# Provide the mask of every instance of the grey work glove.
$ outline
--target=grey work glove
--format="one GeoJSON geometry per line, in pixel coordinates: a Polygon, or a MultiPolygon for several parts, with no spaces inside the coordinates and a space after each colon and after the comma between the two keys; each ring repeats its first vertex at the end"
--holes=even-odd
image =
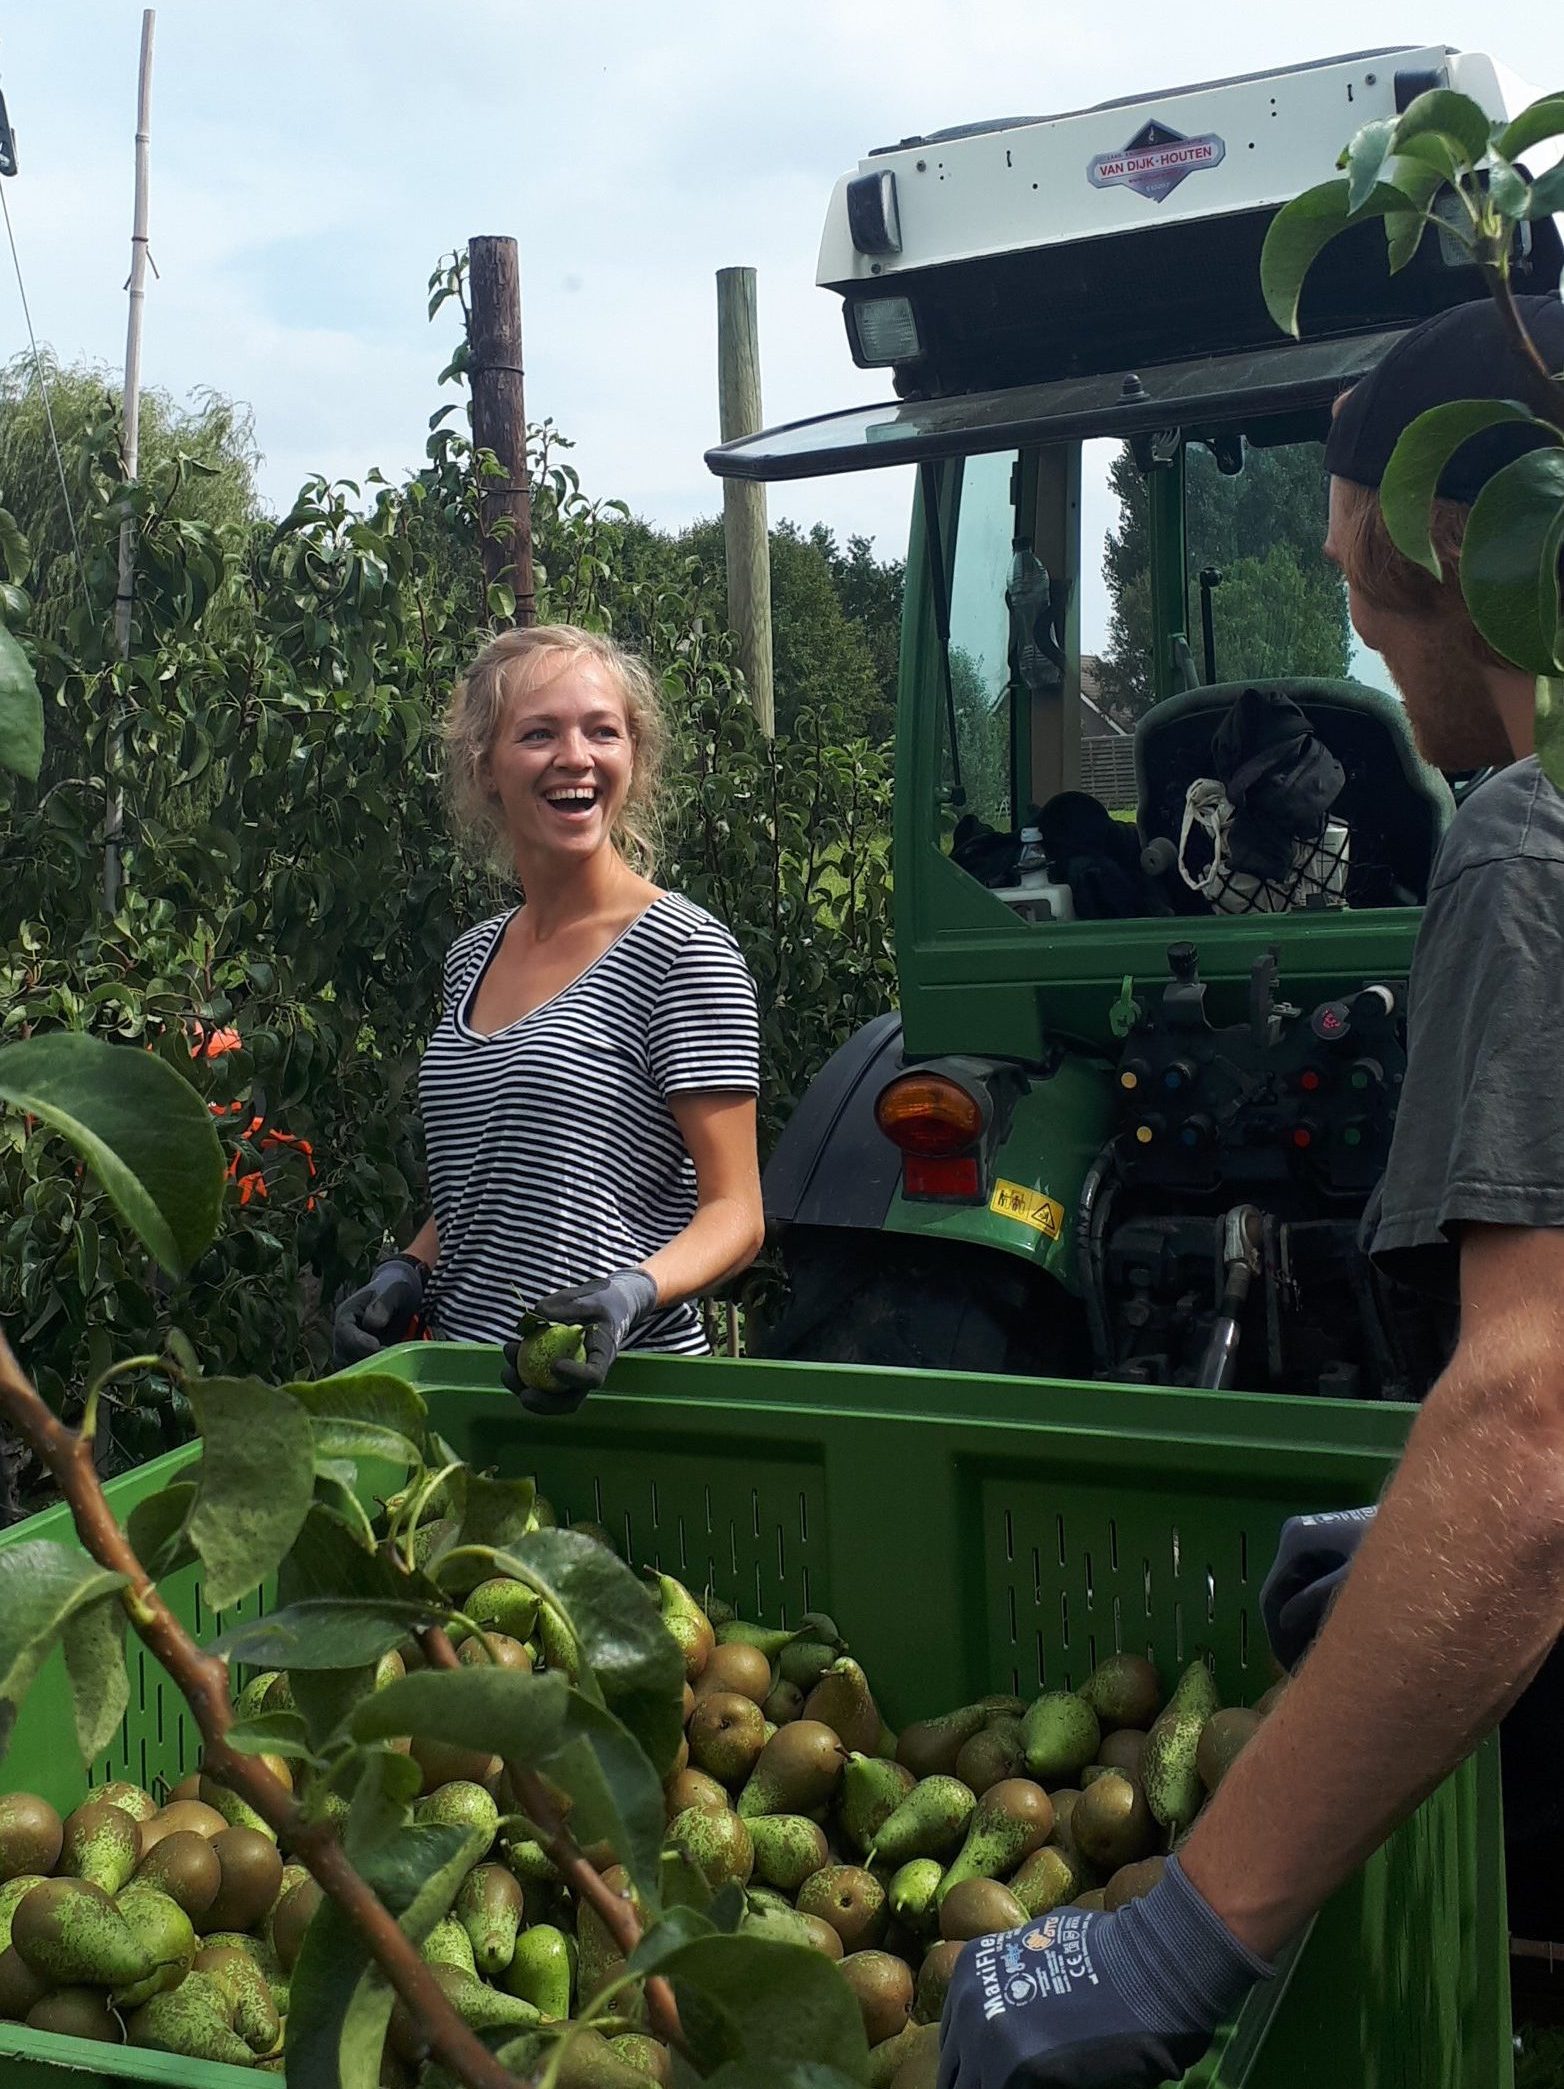
{"type": "Polygon", "coordinates": [[[337,1369],[365,1359],[407,1338],[423,1301],[426,1275],[423,1265],[409,1257],[397,1255],[378,1264],[366,1283],[342,1301],[333,1317],[333,1361],[337,1369]]]}
{"type": "Polygon", "coordinates": [[[1063,1908],[1016,1929],[977,1939],[960,1954],[946,1999],[941,2026],[938,2089],[1146,2089],[1178,2078],[1202,2055],[1215,2029],[1236,2010],[1251,1987],[1273,1970],[1240,1944],[1170,1859],[1163,1877],[1148,1895],[1108,1914],[1063,1908]]]}
{"type": "Polygon", "coordinates": [[[1353,1558],[1376,1513],[1375,1507],[1292,1517],[1283,1526],[1275,1559],[1262,1588],[1259,1607],[1273,1655],[1290,1671],[1296,1667],[1315,1638],[1329,1606],[1347,1576],[1353,1558]]]}
{"type": "Polygon", "coordinates": [[[658,1296],[655,1281],[642,1269],[627,1269],[574,1288],[565,1289],[538,1300],[530,1311],[535,1317],[558,1324],[583,1326],[585,1356],[580,1360],[561,1360],[552,1367],[559,1391],[546,1391],[526,1385],[518,1374],[519,1337],[504,1345],[503,1381],[530,1413],[553,1416],[574,1412],[590,1392],[600,1387],[626,1339],[657,1308],[658,1296]]]}

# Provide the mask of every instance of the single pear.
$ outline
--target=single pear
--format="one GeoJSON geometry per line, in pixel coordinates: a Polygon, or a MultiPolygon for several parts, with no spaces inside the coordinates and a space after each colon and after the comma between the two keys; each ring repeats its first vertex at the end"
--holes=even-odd
{"type": "Polygon", "coordinates": [[[1053,1806],[1041,1786],[1027,1779],[1009,1779],[996,1784],[976,1802],[962,1848],[950,1866],[940,1890],[941,1904],[962,1881],[1008,1875],[1046,1842],[1054,1824],[1053,1806]]]}
{"type": "MultiPolygon", "coordinates": [[[[625,1971],[625,1956],[591,1904],[583,1902],[578,1905],[576,1919],[578,1951],[577,1974],[577,2007],[584,2010],[610,1982],[618,1980],[625,1971]]],[[[605,1884],[623,1897],[629,1897],[629,1878],[623,1867],[614,1867],[603,1874],[605,1884]]],[[[621,2013],[639,2015],[642,1991],[638,1985],[622,1992],[621,2013]]]]}
{"type": "Polygon", "coordinates": [[[125,1780],[113,1780],[95,1789],[92,1795],[98,1802],[113,1804],[140,1824],[150,1820],[159,1810],[158,1803],[145,1788],[125,1780]]]}
{"type": "Polygon", "coordinates": [[[751,1697],[732,1691],[714,1691],[699,1698],[688,1724],[689,1759],[694,1766],[733,1791],[743,1786],[753,1770],[765,1745],[765,1718],[759,1706],[751,1697]]]}
{"type": "Polygon", "coordinates": [[[27,1894],[13,1913],[11,1945],[34,1971],[55,1984],[124,1987],[146,1978],[153,1970],[153,1962],[122,1912],[102,1889],[84,1880],[61,1878],[46,1881],[27,1894]]]}
{"type": "Polygon", "coordinates": [[[524,1888],[535,1886],[552,1889],[562,1885],[561,1877],[552,1861],[539,1843],[527,1838],[513,1839],[508,1833],[500,1839],[500,1852],[504,1862],[524,1888]]]}
{"type": "Polygon", "coordinates": [[[807,1879],[829,1862],[829,1845],[823,1829],[814,1822],[802,1816],[781,1814],[755,1817],[747,1823],[754,1855],[754,1878],[786,1893],[795,1892],[807,1879]]]}
{"type": "Polygon", "coordinates": [[[422,1772],[422,1793],[427,1797],[449,1784],[472,1785],[492,1794],[504,1769],[500,1757],[424,1736],[413,1736],[408,1751],[422,1772]]]}
{"type": "Polygon", "coordinates": [[[1027,1858],[1009,1881],[1010,1889],[1030,1920],[1071,1902],[1085,1887],[1090,1876],[1075,1855],[1053,1844],[1047,1844],[1027,1858]]]}
{"type": "MultiPolygon", "coordinates": [[[[796,1633],[766,1627],[740,1619],[732,1619],[714,1627],[717,1645],[744,1644],[758,1648],[771,1662],[776,1663],[785,1649],[791,1646],[797,1637],[796,1633]]],[[[829,1658],[834,1658],[836,1649],[831,1648],[829,1658]]]]}
{"type": "Polygon", "coordinates": [[[1027,1920],[1024,1909],[1014,1894],[996,1880],[986,1877],[970,1877],[961,1881],[942,1897],[940,1908],[940,1934],[947,1941],[967,1941],[977,1937],[1019,1926],[1027,1920]]]}
{"type": "Polygon", "coordinates": [[[834,1730],[819,1722],[801,1719],[779,1729],[766,1744],[738,1800],[738,1813],[746,1818],[773,1813],[811,1813],[831,1800],[848,1758],[834,1730]]]}
{"type": "Polygon", "coordinates": [[[762,1710],[768,1721],[779,1728],[801,1717],[805,1699],[804,1692],[791,1682],[784,1679],[777,1682],[763,1701],[762,1710]]]}
{"type": "Polygon", "coordinates": [[[759,1648],[740,1643],[714,1647],[700,1675],[696,1696],[700,1698],[714,1691],[732,1692],[751,1699],[757,1706],[763,1706],[773,1687],[772,1665],[759,1648]]]}
{"type": "Polygon", "coordinates": [[[559,1393],[567,1389],[557,1376],[556,1366],[562,1362],[582,1362],[585,1356],[585,1331],[580,1325],[549,1323],[518,1342],[515,1369],[523,1385],[540,1392],[559,1393]]]}
{"type": "Polygon", "coordinates": [[[509,1577],[499,1576],[481,1582],[465,1599],[462,1608],[475,1624],[523,1642],[530,1638],[538,1620],[539,1598],[530,1587],[509,1577]]]}
{"type": "Polygon", "coordinates": [[[782,1900],[779,1905],[760,1902],[752,1890],[748,1898],[748,1906],[740,1926],[745,1934],[813,1949],[835,1961],[840,1961],[844,1954],[841,1938],[836,1929],[817,1916],[799,1913],[782,1900]]]}
{"type": "Polygon", "coordinates": [[[125,2036],[123,2022],[101,1990],[78,1986],[59,1989],[45,1996],[26,2013],[25,2022],[30,2029],[111,2044],[123,2043],[125,2036]]]}
{"type": "Polygon", "coordinates": [[[1125,1726],[1103,1734],[1099,1747],[1098,1760],[1102,1766],[1138,1777],[1146,1740],[1146,1732],[1125,1726]]]}
{"type": "Polygon", "coordinates": [[[732,1803],[729,1795],[715,1779],[700,1770],[686,1767],[673,1773],[664,1785],[665,1810],[668,1820],[693,1805],[719,1812],[728,1810],[732,1803]]]}
{"type": "Polygon", "coordinates": [[[232,2029],[230,2004],[217,1983],[193,1973],[174,1990],[155,1995],[130,2015],[127,2027],[129,2043],[197,2060],[249,2067],[255,2058],[249,2045],[232,2029]]]}
{"type": "Polygon", "coordinates": [[[11,1922],[16,1908],[34,1886],[44,1882],[41,1874],[20,1874],[7,1881],[0,1888],[0,1952],[10,1947],[11,1922]]]}
{"type": "Polygon", "coordinates": [[[917,1785],[911,1771],[898,1763],[862,1753],[852,1753],[843,1771],[837,1803],[837,1817],[843,1833],[858,1850],[866,1853],[885,1824],[917,1785]]]}
{"type": "Polygon", "coordinates": [[[610,2050],[617,2059],[639,2070],[647,2081],[663,2089],[672,2082],[672,2059],[668,2047],[644,2033],[633,2032],[617,2035],[608,2041],[610,2050]]]}
{"type": "Polygon", "coordinates": [[[839,1968],[858,2002],[868,2043],[872,2049],[908,2026],[914,1995],[914,1980],[910,1969],[902,1959],[883,1951],[871,1949],[847,1953],[839,1968]]]}
{"type": "Polygon", "coordinates": [[[957,1757],[954,1775],[980,1797],[994,1784],[1016,1776],[1025,1766],[1025,1751],[1020,1720],[1001,1716],[964,1743],[957,1757]]]}
{"type": "Polygon", "coordinates": [[[871,2050],[866,2089],[897,2089],[926,2051],[931,2051],[937,2064],[939,2035],[937,2023],[912,2022],[871,2050]]]}
{"type": "MultiPolygon", "coordinates": [[[[257,1812],[236,1793],[209,1776],[204,1775],[200,1778],[198,1794],[200,1800],[222,1816],[227,1826],[242,1827],[276,1840],[276,1834],[257,1812]]],[[[278,1759],[268,1758],[269,1765],[275,1769],[278,1759]]]]}
{"type": "Polygon", "coordinates": [[[141,1828],[132,1817],[111,1804],[90,1800],[66,1818],[62,1827],[62,1843],[58,1864],[59,1876],[83,1879],[113,1896],[132,1878],[142,1855],[141,1828]]]}
{"type": "Polygon", "coordinates": [[[572,2035],[567,2045],[558,2076],[558,2089],[652,2089],[652,2079],[638,2066],[620,2057],[600,2031],[591,2026],[583,2026],[572,2035]]]}
{"type": "Polygon", "coordinates": [[[877,1947],[885,1931],[887,1916],[887,1891],[877,1878],[861,1867],[838,1865],[824,1867],[809,1877],[799,1889],[796,1905],[798,1912],[818,1917],[836,1929],[846,1953],[877,1947]]]}
{"type": "Polygon", "coordinates": [[[1069,1904],[1074,1908],[1092,1912],[1103,1912],[1105,1908],[1105,1891],[1101,1888],[1093,1888],[1084,1892],[1069,1904]]]}
{"type": "Polygon", "coordinates": [[[1074,1808],[1082,1795],[1081,1789],[1073,1787],[1058,1787],[1050,1795],[1054,1810],[1054,1826],[1049,1839],[1051,1843],[1062,1848],[1069,1854],[1079,1856],[1070,1834],[1074,1808]]]}
{"type": "Polygon", "coordinates": [[[670,1575],[657,1571],[653,1574],[663,1624],[679,1646],[684,1662],[686,1679],[692,1684],[698,1680],[716,1644],[715,1630],[701,1607],[683,1584],[670,1575]]]}
{"type": "Polygon", "coordinates": [[[870,1846],[870,1858],[877,1863],[898,1866],[917,1857],[948,1858],[961,1846],[978,1802],[970,1788],[953,1776],[936,1774],[923,1778],[884,1821],[870,1846]]]}
{"type": "Polygon", "coordinates": [[[511,1872],[496,1863],[477,1865],[459,1888],[453,1910],[468,1935],[478,1976],[493,1979],[511,1964],[524,1912],[524,1890],[511,1872]]]}
{"type": "Polygon", "coordinates": [[[244,1827],[231,1827],[213,1838],[210,1847],[220,1863],[221,1879],[217,1894],[196,1920],[203,1931],[250,1930],[275,1905],[283,1884],[283,1863],[274,1839],[244,1827]]]}
{"type": "Polygon", "coordinates": [[[268,1709],[267,1696],[272,1687],[281,1677],[281,1671],[262,1671],[251,1677],[240,1691],[235,1703],[236,1718],[248,1721],[268,1709]]]}
{"type": "Polygon", "coordinates": [[[541,1923],[530,1926],[518,1936],[510,1965],[500,1977],[506,1991],[536,2008],[544,2020],[562,2022],[569,2016],[575,1946],[558,1927],[541,1923]]]}
{"type": "Polygon", "coordinates": [[[482,1830],[491,1844],[498,1829],[499,1810],[491,1793],[482,1786],[469,1780],[452,1780],[443,1784],[421,1800],[416,1808],[415,1817],[420,1824],[448,1824],[482,1830]]]}
{"type": "Polygon", "coordinates": [[[24,2022],[33,2008],[53,1990],[54,1984],[48,1977],[34,1970],[12,1946],[0,1953],[0,2021],[24,2022]]]}
{"type": "Polygon", "coordinates": [[[0,1796],[0,1882],[21,1876],[46,1875],[52,1872],[61,1855],[64,1825],[56,1809],[40,1798],[27,1792],[0,1796]]]}
{"type": "Polygon", "coordinates": [[[909,1768],[920,1781],[936,1775],[953,1775],[956,1760],[964,1743],[989,1723],[990,1713],[982,1705],[970,1705],[930,1720],[913,1723],[903,1729],[898,1741],[896,1759],[909,1768]]]}
{"type": "Polygon", "coordinates": [[[1071,1837],[1078,1851],[1103,1874],[1111,1874],[1149,1855],[1157,1843],[1157,1826],[1141,1785],[1120,1772],[1109,1770],[1084,1790],[1071,1815],[1071,1837]]]}
{"type": "Polygon", "coordinates": [[[281,2030],[280,2015],[270,1986],[258,1963],[246,1953],[230,1948],[206,1946],[197,1953],[193,1970],[213,1980],[223,1991],[233,2007],[233,2027],[255,2054],[262,2055],[275,2051],[281,2030]]]}
{"type": "Polygon", "coordinates": [[[668,1845],[684,1853],[713,1891],[729,1883],[747,1884],[754,1867],[754,1849],[747,1823],[731,1811],[720,1813],[693,1807],[676,1817],[669,1827],[666,1839],[668,1845]]]}
{"type": "MultiPolygon", "coordinates": [[[[480,1981],[460,1967],[440,1960],[430,1966],[434,1980],[467,2027],[479,2032],[518,2031],[539,2023],[539,2012],[527,2002],[480,1981]]],[[[424,2035],[399,2000],[394,2006],[387,2036],[393,2051],[409,2061],[417,2061],[425,2050],[424,2035]]]]}
{"type": "Polygon", "coordinates": [[[270,1925],[273,1950],[284,1972],[291,1974],[310,1923],[324,1896],[322,1890],[313,1878],[307,1877],[282,1894],[271,1916],[270,1925]]]}
{"type": "Polygon", "coordinates": [[[420,1948],[425,1962],[431,1966],[440,1964],[453,1966],[470,1977],[476,1977],[476,1965],[473,1947],[466,1930],[453,1913],[436,1921],[420,1948]]]}
{"type": "Polygon", "coordinates": [[[1166,1711],[1195,1716],[1203,1720],[1212,1716],[1220,1708],[1220,1700],[1210,1668],[1203,1659],[1195,1659],[1182,1673],[1166,1706],[1166,1711]]]}
{"type": "Polygon", "coordinates": [[[1281,1700],[1288,1686],[1289,1678],[1284,1677],[1273,1683],[1256,1701],[1252,1709],[1263,1719],[1268,1716],[1281,1700]]]}
{"type": "Polygon", "coordinates": [[[915,1992],[914,2021],[937,2029],[940,2024],[947,1992],[959,1955],[965,1947],[965,1940],[940,1939],[929,1947],[919,1967],[915,1992]]]}
{"type": "Polygon", "coordinates": [[[524,1643],[507,1634],[486,1630],[482,1635],[474,1634],[464,1639],[458,1649],[458,1660],[465,1667],[495,1666],[524,1673],[532,1671],[532,1654],[524,1643]]]}
{"type": "Polygon", "coordinates": [[[1160,1855],[1153,1855],[1121,1867],[1108,1880],[1102,1890],[1104,1909],[1111,1912],[1133,1900],[1143,1897],[1159,1882],[1166,1868],[1166,1858],[1160,1855]]]}
{"type": "Polygon", "coordinates": [[[851,1656],[842,1656],[833,1661],[807,1696],[802,1715],[805,1720],[817,1720],[834,1729],[848,1751],[872,1752],[876,1747],[883,1722],[863,1669],[851,1656]]]}
{"type": "Polygon", "coordinates": [[[1044,1785],[1070,1784],[1085,1766],[1098,1760],[1101,1731],[1097,1715],[1083,1698],[1068,1691],[1045,1692],[1030,1706],[1022,1722],[1026,1767],[1033,1778],[1044,1785]]]}
{"type": "Polygon", "coordinates": [[[214,1841],[186,1829],[160,1838],[139,1864],[132,1883],[149,1886],[170,1896],[193,1919],[204,1915],[216,1899],[223,1877],[221,1862],[215,1850],[214,1841]]]}
{"type": "Polygon", "coordinates": [[[140,1827],[141,1847],[143,1857],[166,1835],[179,1832],[195,1832],[211,1838],[224,1831],[230,1825],[220,1812],[196,1799],[166,1803],[153,1818],[140,1827]]]}
{"type": "Polygon", "coordinates": [[[1171,1705],[1152,1726],[1141,1761],[1141,1779],[1150,1811],[1163,1826],[1179,1831],[1190,1826],[1206,1793],[1197,1764],[1199,1742],[1207,1720],[1201,1714],[1176,1712],[1171,1705]]]}
{"type": "Polygon", "coordinates": [[[893,1875],[888,1885],[888,1902],[895,1920],[915,1935],[922,1936],[936,1928],[938,1915],[937,1898],[944,1875],[943,1866],[934,1858],[916,1858],[900,1866],[893,1875]]]}
{"type": "Polygon", "coordinates": [[[790,1683],[807,1697],[839,1655],[835,1645],[816,1638],[793,1639],[782,1648],[775,1657],[779,1680],[790,1683]]]}
{"type": "Polygon", "coordinates": [[[1218,1710],[1207,1720],[1201,1732],[1196,1754],[1196,1765],[1207,1793],[1214,1793],[1237,1757],[1263,1722],[1262,1716],[1254,1709],[1235,1707],[1218,1710]]]}
{"type": "Polygon", "coordinates": [[[155,1994],[176,1988],[189,1973],[198,1949],[195,1931],[189,1916],[179,1904],[155,1887],[132,1884],[120,1894],[117,1906],[153,1967],[144,1980],[116,1984],[116,1998],[128,2011],[140,2006],[155,1994]]]}
{"type": "Polygon", "coordinates": [[[1133,1727],[1147,1730],[1163,1705],[1163,1686],[1156,1665],[1146,1657],[1127,1653],[1117,1653],[1102,1660],[1081,1685],[1079,1695],[1092,1708],[1103,1728],[1133,1727]]]}

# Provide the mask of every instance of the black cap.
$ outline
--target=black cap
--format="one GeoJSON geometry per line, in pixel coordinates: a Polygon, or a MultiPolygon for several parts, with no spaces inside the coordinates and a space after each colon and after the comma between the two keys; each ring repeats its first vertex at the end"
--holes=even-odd
{"type": "MultiPolygon", "coordinates": [[[[1333,421],[1326,443],[1325,462],[1328,473],[1377,490],[1398,438],[1417,417],[1434,406],[1468,398],[1525,400],[1526,369],[1491,298],[1454,307],[1413,327],[1394,343],[1377,366],[1350,391],[1333,421]]],[[[1456,450],[1437,485],[1439,495],[1469,505],[1492,476],[1516,458],[1555,439],[1540,431],[1511,425],[1488,429],[1456,450]]],[[[1564,370],[1564,305],[1557,296],[1530,295],[1515,299],[1522,321],[1552,371],[1564,370]]]]}

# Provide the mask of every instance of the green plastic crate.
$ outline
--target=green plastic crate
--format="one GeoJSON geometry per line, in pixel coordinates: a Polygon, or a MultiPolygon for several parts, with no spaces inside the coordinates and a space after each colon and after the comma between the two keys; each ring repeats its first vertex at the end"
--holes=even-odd
{"type": "MultiPolygon", "coordinates": [[[[834,1614],[896,1726],[984,1693],[1070,1686],[1114,1648],[1148,1651],[1167,1672],[1209,1648],[1227,1701],[1252,1701],[1271,1677],[1256,1601],[1282,1519],[1299,1510],[1354,1505],[1375,1496],[1400,1449],[1412,1410],[1387,1406],[743,1361],[628,1359],[574,1418],[534,1423],[496,1389],[493,1350],[422,1343],[399,1351],[396,1364],[424,1388],[435,1426],[475,1465],[535,1474],[562,1515],[604,1522],[631,1559],[713,1588],[748,1615],[784,1625],[809,1608],[834,1614]]],[[[1512,2074],[1497,1761],[1490,1746],[1447,1782],[1323,1912],[1278,1979],[1254,1996],[1188,2085],[1222,2089],[1510,2089],[1512,2074]]],[[[0,2089],[52,2089],[137,2081],[236,2089],[248,2072],[81,2044],[0,2024],[0,2089]]],[[[194,1734],[177,1692],[133,1643],[132,1706],[120,1738],[92,1775],[178,1778],[195,1764],[194,1734]]],[[[38,1790],[63,1808],[80,1796],[63,1670],[56,1653],[23,1708],[0,1784],[38,1790]]],[[[182,1450],[112,1484],[121,1514],[193,1455],[182,1450]]],[[[203,1608],[194,1569],[165,1589],[202,1638],[230,1621],[203,1608]]],[[[63,1512],[53,1511],[0,1538],[70,1535],[63,1512]]]]}

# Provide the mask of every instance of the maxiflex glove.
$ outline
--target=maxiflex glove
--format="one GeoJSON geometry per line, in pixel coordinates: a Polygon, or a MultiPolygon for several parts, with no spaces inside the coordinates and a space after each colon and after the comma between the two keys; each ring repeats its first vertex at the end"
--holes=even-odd
{"type": "Polygon", "coordinates": [[[583,1326],[585,1355],[579,1360],[561,1359],[551,1369],[559,1391],[544,1391],[526,1384],[518,1373],[519,1338],[504,1345],[503,1381],[530,1413],[557,1416],[575,1411],[589,1392],[600,1387],[627,1337],[649,1317],[659,1303],[656,1282],[642,1269],[628,1269],[571,1289],[562,1290],[537,1301],[530,1311],[534,1316],[554,1323],[583,1326]]]}
{"type": "Polygon", "coordinates": [[[378,1264],[365,1284],[342,1301],[333,1316],[333,1361],[338,1368],[366,1359],[381,1350],[407,1338],[423,1301],[428,1270],[414,1258],[399,1254],[378,1264]]]}
{"type": "Polygon", "coordinates": [[[1260,1609],[1272,1652],[1288,1670],[1294,1669],[1314,1640],[1332,1599],[1346,1579],[1353,1558],[1376,1513],[1373,1505],[1358,1509],[1292,1517],[1283,1525],[1274,1562],[1261,1590],[1260,1609]]]}
{"type": "Polygon", "coordinates": [[[1239,1943],[1170,1859],[1163,1877],[1148,1895],[1108,1914],[1063,1908],[1010,1931],[977,1939],[959,1956],[948,1993],[941,2025],[938,2089],[1148,2089],[1179,2077],[1201,2056],[1217,2026],[1234,2013],[1251,1986],[1273,1970],[1239,1943]]]}

